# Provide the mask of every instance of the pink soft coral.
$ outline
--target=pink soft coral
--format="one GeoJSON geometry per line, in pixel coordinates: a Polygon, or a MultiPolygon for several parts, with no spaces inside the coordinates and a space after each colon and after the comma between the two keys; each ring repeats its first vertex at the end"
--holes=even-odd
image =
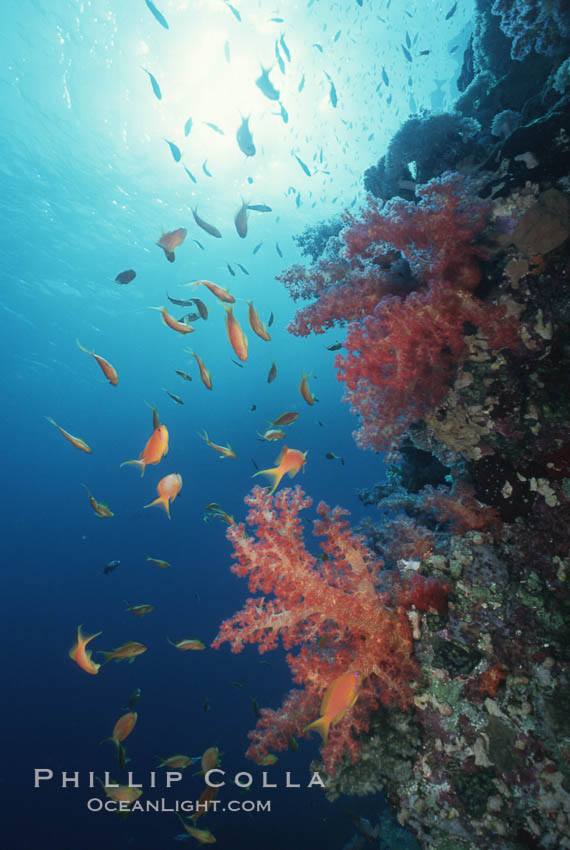
{"type": "Polygon", "coordinates": [[[322,695],[333,680],[346,671],[359,670],[362,686],[356,706],[332,730],[322,756],[331,772],[344,752],[355,761],[359,752],[354,733],[367,729],[370,712],[381,703],[408,707],[417,670],[413,657],[411,632],[402,599],[410,606],[412,588],[400,581],[380,585],[382,565],[367,548],[362,538],[352,532],[345,518],[348,513],[338,507],[331,511],[323,502],[316,508],[320,518],[314,523],[314,533],[322,538],[320,560],[310,554],[305,545],[298,512],[312,504],[300,487],[280,491],[274,498],[257,486],[245,499],[250,508],[246,521],[255,528],[255,537],[247,533],[244,524],[233,525],[226,533],[234,548],[233,572],[248,579],[250,592],[273,593],[272,600],[263,596],[249,599],[243,609],[223,623],[213,645],[216,649],[226,640],[237,653],[248,643],[257,643],[261,652],[274,648],[280,640],[287,650],[300,646],[299,653],[286,655],[295,682],[304,686],[304,690],[289,696],[280,712],[264,712],[256,730],[251,736],[250,756],[259,759],[271,749],[284,749],[291,734],[300,735],[307,722],[316,719],[322,695]]]}

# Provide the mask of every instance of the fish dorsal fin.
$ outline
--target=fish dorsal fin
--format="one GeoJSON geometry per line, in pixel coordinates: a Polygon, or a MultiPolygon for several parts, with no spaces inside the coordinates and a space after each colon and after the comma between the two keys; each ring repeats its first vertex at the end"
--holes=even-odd
{"type": "Polygon", "coordinates": [[[278,466],[280,465],[288,450],[288,447],[284,444],[275,462],[278,466]]]}

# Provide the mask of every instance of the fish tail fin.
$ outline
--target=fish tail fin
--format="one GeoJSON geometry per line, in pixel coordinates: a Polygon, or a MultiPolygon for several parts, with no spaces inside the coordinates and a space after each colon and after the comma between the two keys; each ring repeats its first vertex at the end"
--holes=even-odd
{"type": "Polygon", "coordinates": [[[203,433],[199,433],[199,435],[206,443],[210,444],[210,440],[206,430],[204,428],[203,433]]]}
{"type": "Polygon", "coordinates": [[[147,508],[153,506],[157,506],[161,505],[166,512],[169,519],[171,518],[170,513],[169,500],[165,497],[159,497],[150,503],[142,507],[147,508]]]}
{"type": "Polygon", "coordinates": [[[326,719],[326,717],[322,716],[312,723],[306,726],[303,730],[303,734],[306,732],[311,730],[316,731],[320,734],[323,740],[323,745],[326,745],[328,738],[329,729],[330,725],[330,721],[326,719]]]}
{"type": "Polygon", "coordinates": [[[260,475],[264,475],[269,478],[272,485],[269,491],[270,495],[274,493],[278,486],[283,476],[283,471],[278,467],[258,471],[251,477],[256,477],[260,475]]]}
{"type": "Polygon", "coordinates": [[[94,353],[90,351],[83,346],[82,345],[78,339],[76,337],[76,343],[80,350],[88,354],[92,354],[94,353]]]}
{"type": "Polygon", "coordinates": [[[146,466],[145,462],[139,459],[132,460],[126,461],[120,464],[120,468],[126,465],[131,465],[140,466],[141,470],[141,477],[145,476],[144,475],[145,467],[146,466]]]}
{"type": "Polygon", "coordinates": [[[45,416],[45,418],[48,422],[56,427],[58,427],[57,424],[54,419],[50,416],[45,416]]]}
{"type": "Polygon", "coordinates": [[[108,651],[97,650],[98,654],[103,654],[101,655],[105,656],[105,660],[102,662],[101,666],[103,666],[110,661],[110,657],[112,654],[112,652],[108,651]]]}

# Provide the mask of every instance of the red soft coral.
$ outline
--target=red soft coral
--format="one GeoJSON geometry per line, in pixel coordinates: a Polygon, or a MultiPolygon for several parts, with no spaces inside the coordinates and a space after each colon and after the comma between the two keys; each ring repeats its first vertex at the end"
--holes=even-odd
{"type": "Polygon", "coordinates": [[[321,537],[322,558],[318,560],[306,550],[298,513],[312,503],[299,487],[281,490],[274,498],[258,486],[245,499],[250,508],[247,523],[255,528],[255,536],[247,534],[244,524],[232,525],[226,533],[234,548],[234,572],[247,578],[251,592],[273,593],[273,600],[263,596],[248,600],[242,610],[223,623],[213,645],[216,649],[226,640],[237,653],[248,643],[257,643],[261,652],[275,647],[280,639],[287,651],[300,646],[300,652],[286,656],[296,683],[306,686],[302,696],[290,697],[280,712],[264,714],[252,738],[250,754],[258,759],[270,749],[284,749],[291,734],[301,735],[308,717],[314,721],[321,698],[332,681],[347,670],[358,670],[362,684],[357,704],[332,730],[322,756],[331,772],[344,751],[355,761],[359,752],[354,733],[367,729],[370,711],[381,703],[406,708],[410,702],[417,667],[412,655],[412,637],[404,606],[395,604],[398,594],[404,593],[398,582],[382,590],[379,585],[381,564],[367,548],[362,538],[352,532],[341,509],[330,510],[323,502],[318,505],[319,520],[314,523],[314,533],[321,537]]]}

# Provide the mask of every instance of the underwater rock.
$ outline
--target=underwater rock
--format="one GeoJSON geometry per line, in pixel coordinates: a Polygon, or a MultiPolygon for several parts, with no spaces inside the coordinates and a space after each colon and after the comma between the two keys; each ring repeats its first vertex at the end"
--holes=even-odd
{"type": "Polygon", "coordinates": [[[513,234],[513,241],[517,248],[529,257],[539,254],[546,254],[558,247],[568,238],[570,225],[570,207],[567,197],[555,189],[548,189],[539,196],[536,204],[529,209],[522,217],[513,234]]]}

